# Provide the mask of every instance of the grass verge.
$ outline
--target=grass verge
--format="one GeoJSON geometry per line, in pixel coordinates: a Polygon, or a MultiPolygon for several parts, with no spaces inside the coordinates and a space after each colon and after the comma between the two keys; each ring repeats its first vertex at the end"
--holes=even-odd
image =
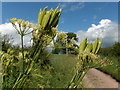
{"type": "MultiPolygon", "coordinates": [[[[113,64],[105,67],[97,68],[100,70],[110,75],[115,79],[120,82],[119,73],[119,64],[120,60],[119,62],[120,58],[120,57],[109,57],[111,56],[107,57],[110,62],[111,60],[113,64]]],[[[106,56],[101,56],[104,57],[106,56]]]]}

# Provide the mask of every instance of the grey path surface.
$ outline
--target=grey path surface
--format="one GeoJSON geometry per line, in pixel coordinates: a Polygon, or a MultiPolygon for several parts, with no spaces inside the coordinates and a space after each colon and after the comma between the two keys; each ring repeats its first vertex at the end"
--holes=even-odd
{"type": "Polygon", "coordinates": [[[90,69],[86,75],[83,80],[83,86],[86,88],[118,88],[118,82],[111,77],[111,76],[104,73],[98,70],[93,68],[94,69],[90,69]]]}

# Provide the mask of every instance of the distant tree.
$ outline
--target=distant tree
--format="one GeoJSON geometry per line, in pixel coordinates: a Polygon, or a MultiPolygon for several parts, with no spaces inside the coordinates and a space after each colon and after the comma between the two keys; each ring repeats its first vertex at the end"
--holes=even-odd
{"type": "Polygon", "coordinates": [[[12,45],[14,41],[12,35],[11,35],[6,34],[1,36],[2,38],[2,51],[8,52],[7,51],[8,48],[12,48],[12,45]]]}
{"type": "MultiPolygon", "coordinates": [[[[66,47],[66,43],[59,42],[56,38],[55,45],[54,43],[55,47],[56,47],[54,51],[53,50],[53,54],[57,54],[61,53],[62,54],[66,54],[66,48],[56,48],[58,47],[66,47]]],[[[77,43],[78,39],[75,33],[66,33],[67,37],[67,43],[71,43],[70,42],[73,37],[74,39],[77,43]]],[[[75,51],[74,48],[68,48],[68,52],[73,54],[77,54],[79,53],[75,51]]],[[[78,47],[78,45],[77,44],[73,44],[73,46],[78,47]]]]}
{"type": "MultiPolygon", "coordinates": [[[[67,42],[68,44],[73,37],[75,41],[78,42],[78,39],[76,34],[75,33],[71,33],[70,32],[66,33],[68,37],[67,38],[67,42]]],[[[68,51],[72,54],[77,54],[79,53],[75,51],[74,48],[68,48],[68,51]]],[[[66,54],[64,53],[66,53],[66,49],[62,49],[62,53],[66,54]]],[[[78,47],[80,47],[76,44],[75,44],[72,46],[78,47]]]]}
{"type": "Polygon", "coordinates": [[[74,39],[74,40],[78,42],[78,39],[75,33],[65,33],[69,36],[67,38],[68,44],[73,37],[74,39]]]}

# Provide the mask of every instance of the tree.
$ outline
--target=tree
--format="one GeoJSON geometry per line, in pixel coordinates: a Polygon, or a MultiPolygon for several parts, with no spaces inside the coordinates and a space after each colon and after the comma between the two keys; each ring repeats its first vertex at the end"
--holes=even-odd
{"type": "Polygon", "coordinates": [[[6,34],[2,36],[2,51],[8,52],[7,51],[7,49],[11,48],[14,41],[12,35],[11,35],[6,34]]]}
{"type": "MultiPolygon", "coordinates": [[[[78,42],[78,39],[76,34],[75,33],[71,33],[70,32],[66,33],[67,35],[67,43],[71,43],[70,42],[73,37],[75,41],[78,42]]],[[[78,54],[77,50],[76,52],[75,49],[71,47],[72,48],[68,48],[69,53],[74,54],[78,54]]],[[[73,46],[76,47],[80,47],[78,45],[74,43],[73,46]]],[[[66,53],[66,49],[62,49],[62,52],[65,53],[66,53]]]]}
{"type": "Polygon", "coordinates": [[[78,42],[78,39],[75,33],[68,33],[70,32],[66,33],[68,36],[67,38],[68,44],[73,37],[74,39],[74,40],[78,42]]]}
{"type": "Polygon", "coordinates": [[[67,47],[66,44],[69,44],[70,44],[72,39],[74,38],[74,39],[77,43],[78,39],[75,33],[66,33],[67,37],[64,44],[63,42],[62,42],[57,39],[59,38],[56,39],[55,44],[56,49],[54,50],[53,54],[60,54],[58,53],[66,54],[66,51],[68,51],[69,51],[69,53],[75,54],[75,55],[79,53],[74,49],[76,48],[72,48],[75,47],[79,48],[77,47],[79,47],[77,44],[73,43],[73,46],[74,47],[71,47],[70,47],[66,50],[67,49],[65,48],[56,48],[59,47],[67,47]],[[67,43],[66,42],[67,39],[67,43]]]}

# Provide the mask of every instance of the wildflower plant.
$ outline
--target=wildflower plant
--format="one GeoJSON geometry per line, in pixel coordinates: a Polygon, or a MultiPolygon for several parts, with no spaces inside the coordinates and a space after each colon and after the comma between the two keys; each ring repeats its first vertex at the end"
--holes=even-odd
{"type": "MultiPolygon", "coordinates": [[[[78,50],[78,48],[73,46],[73,42],[74,38],[68,43],[65,42],[67,42],[66,37],[67,39],[67,35],[63,32],[61,33],[57,30],[59,19],[61,14],[61,10],[62,9],[58,10],[58,6],[53,12],[53,8],[49,11],[47,11],[47,7],[45,7],[42,12],[41,8],[38,15],[38,24],[34,25],[34,24],[28,22],[21,19],[15,19],[17,18],[10,19],[11,22],[13,26],[21,37],[21,42],[22,50],[23,51],[19,52],[19,55],[15,55],[15,51],[13,50],[8,49],[7,52],[8,53],[0,52],[0,54],[2,62],[2,71],[3,69],[2,78],[2,87],[5,88],[11,88],[15,89],[20,88],[24,88],[24,85],[29,76],[36,76],[42,78],[44,78],[44,76],[36,74],[32,74],[31,72],[35,64],[42,60],[41,56],[45,49],[50,47],[49,46],[52,44],[53,41],[53,47],[52,45],[53,50],[49,53],[46,56],[44,60],[46,60],[55,49],[56,47],[55,47],[56,43],[54,42],[54,38],[57,37],[57,41],[62,43],[66,45],[63,47],[57,47],[58,48],[69,48],[71,47],[76,49],[74,50],[78,50]],[[32,36],[31,40],[33,40],[31,51],[24,51],[24,46],[23,48],[24,43],[23,39],[25,35],[26,35],[30,34],[31,32],[32,36]]],[[[87,72],[90,68],[96,68],[96,67],[105,65],[107,61],[105,60],[101,60],[100,56],[96,55],[99,50],[101,45],[101,40],[99,43],[98,38],[97,38],[94,44],[88,44],[87,42],[87,38],[85,38],[81,43],[79,47],[79,50],[78,61],[75,68],[75,74],[67,87],[68,88],[78,88],[83,78],[87,72]]],[[[45,65],[44,61],[43,60],[42,65],[45,65]]]]}
{"type": "Polygon", "coordinates": [[[94,68],[103,67],[109,65],[110,65],[113,63],[109,61],[105,58],[102,59],[99,54],[98,56],[97,54],[101,46],[102,38],[99,42],[98,37],[95,41],[94,44],[88,44],[87,38],[85,38],[81,43],[79,47],[79,51],[77,63],[74,70],[74,75],[71,80],[67,87],[68,88],[81,88],[82,81],[84,77],[88,71],[89,69],[94,68]]]}

